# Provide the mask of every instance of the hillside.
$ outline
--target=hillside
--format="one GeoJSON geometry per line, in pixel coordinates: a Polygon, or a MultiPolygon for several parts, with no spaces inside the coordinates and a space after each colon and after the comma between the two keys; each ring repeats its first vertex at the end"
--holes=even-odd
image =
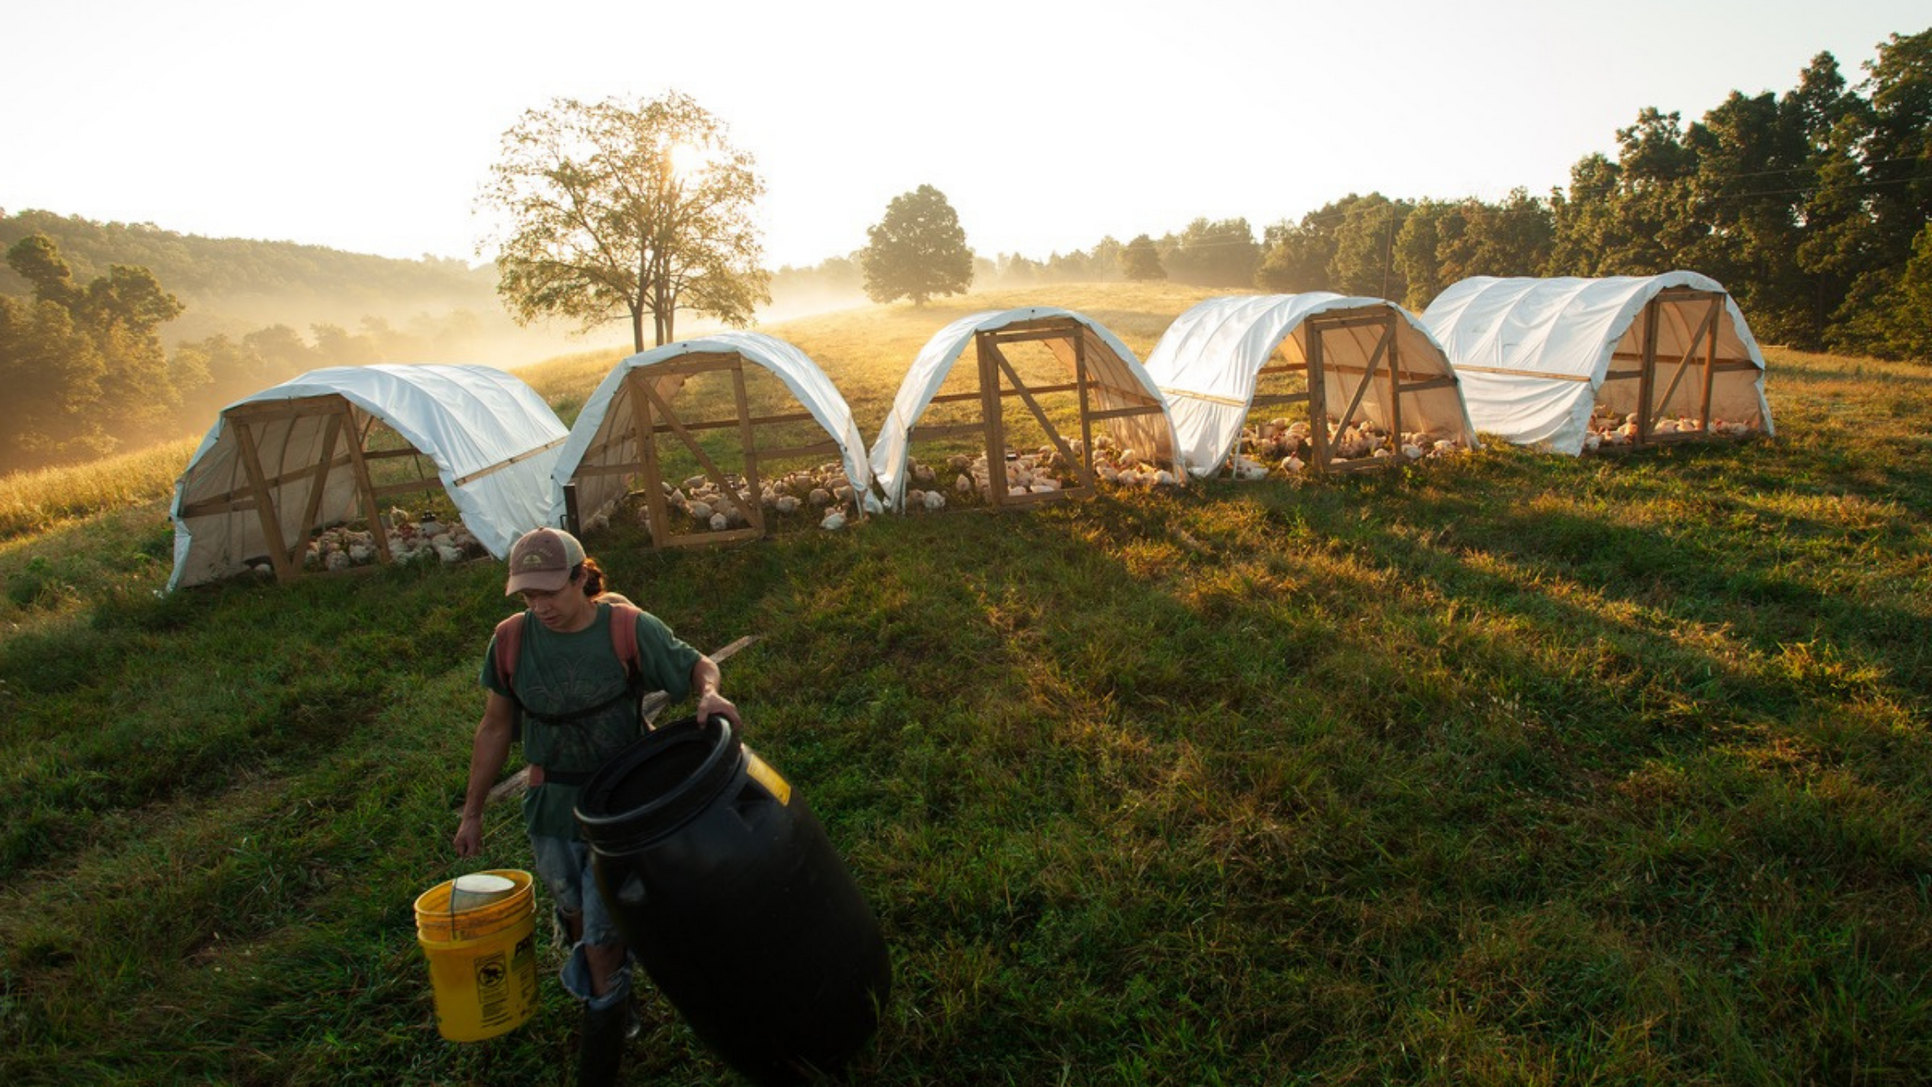
{"type": "MultiPolygon", "coordinates": [[[[878,516],[837,533],[797,530],[738,547],[662,552],[626,522],[589,541],[619,585],[703,649],[761,635],[723,669],[750,742],[816,812],[879,916],[893,957],[895,993],[854,1081],[881,1084],[1918,1084],[1932,1063],[1932,734],[1932,404],[1923,367],[1773,349],[1767,386],[1779,436],[1571,459],[1505,447],[1384,473],[1124,492],[1024,512],[878,516]]],[[[565,1083],[577,1020],[553,981],[560,952],[539,936],[543,1009],[532,1024],[488,1044],[440,1042],[409,904],[424,888],[478,866],[530,867],[514,804],[490,810],[482,863],[451,857],[486,632],[508,610],[496,562],[222,586],[158,597],[172,557],[164,461],[103,471],[101,509],[43,518],[0,545],[0,1083],[565,1083]]],[[[1180,288],[1078,287],[859,309],[768,327],[820,360],[872,436],[913,351],[954,315],[1012,304],[1062,304],[1101,319],[1140,353],[1195,296],[1180,288]]],[[[628,1081],[716,1085],[730,1076],[646,982],[628,1081]]],[[[561,410],[577,404],[610,364],[588,354],[519,371],[561,410]]],[[[36,485],[71,495],[85,481],[63,476],[36,485]]]]}
{"type": "MultiPolygon", "coordinates": [[[[515,366],[570,348],[563,329],[519,330],[504,312],[495,294],[495,268],[433,257],[404,261],[289,242],[184,235],[152,224],[101,223],[78,217],[31,210],[0,216],[0,251],[36,231],[53,239],[80,281],[105,273],[112,264],[142,265],[185,304],[186,311],[162,330],[169,347],[222,334],[235,339],[271,325],[285,325],[310,339],[317,324],[335,325],[353,332],[384,329],[442,343],[461,356],[411,361],[472,361],[515,366]]],[[[26,286],[10,268],[0,267],[0,293],[26,294],[26,286]]]]}

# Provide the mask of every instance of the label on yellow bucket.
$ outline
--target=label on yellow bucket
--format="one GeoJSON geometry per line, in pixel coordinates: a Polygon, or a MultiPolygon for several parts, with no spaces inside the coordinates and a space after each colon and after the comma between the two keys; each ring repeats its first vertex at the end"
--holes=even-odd
{"type": "Polygon", "coordinates": [[[748,776],[760,784],[783,806],[788,806],[792,788],[784,778],[749,749],[745,748],[748,776]]]}

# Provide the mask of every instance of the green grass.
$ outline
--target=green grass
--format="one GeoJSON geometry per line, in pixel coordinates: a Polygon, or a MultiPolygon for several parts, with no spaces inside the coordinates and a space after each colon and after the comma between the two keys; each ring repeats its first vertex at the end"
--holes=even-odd
{"type": "MultiPolygon", "coordinates": [[[[763,635],[724,669],[751,741],[817,811],[878,913],[894,957],[895,995],[856,1079],[881,1084],[1670,1084],[1919,1083],[1932,1063],[1932,654],[1932,370],[1774,350],[1769,386],[1779,437],[1575,460],[1504,447],[1384,473],[1115,495],[1026,511],[875,518],[840,533],[796,531],[735,548],[658,552],[622,523],[591,542],[616,582],[700,647],[763,635]]],[[[540,1017],[504,1039],[462,1047],[438,1040],[409,904],[421,889],[473,867],[529,864],[514,804],[490,811],[486,859],[455,863],[448,848],[479,700],[474,678],[490,623],[506,612],[497,563],[217,586],[163,597],[172,533],[160,495],[12,535],[0,558],[0,1083],[568,1083],[575,1022],[546,965],[540,1017]]],[[[852,312],[773,328],[827,367],[872,437],[903,369],[932,330],[974,308],[1058,303],[1099,318],[1142,353],[1191,296],[1097,289],[852,312]]],[[[630,1082],[732,1082],[660,997],[648,995],[630,1082]]],[[[546,396],[581,397],[613,358],[546,396]]]]}

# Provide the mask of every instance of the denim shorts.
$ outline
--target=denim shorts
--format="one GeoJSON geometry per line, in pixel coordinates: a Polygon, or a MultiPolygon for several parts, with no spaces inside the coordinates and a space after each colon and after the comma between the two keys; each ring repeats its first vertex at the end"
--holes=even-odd
{"type": "Polygon", "coordinates": [[[623,940],[597,887],[591,864],[590,846],[583,841],[532,835],[530,839],[536,870],[549,892],[557,909],[567,914],[582,914],[581,940],[593,945],[621,944],[623,940]]]}

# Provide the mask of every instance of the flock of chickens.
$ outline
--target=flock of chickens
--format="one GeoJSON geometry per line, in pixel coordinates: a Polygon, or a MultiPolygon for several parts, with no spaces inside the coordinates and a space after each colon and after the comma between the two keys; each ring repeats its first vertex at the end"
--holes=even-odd
{"type": "MultiPolygon", "coordinates": [[[[761,480],[756,496],[742,476],[726,476],[737,502],[726,496],[716,482],[703,474],[663,485],[669,513],[680,532],[729,530],[750,524],[744,511],[756,501],[768,523],[813,517],[822,529],[837,530],[859,516],[867,504],[840,462],[834,461],[761,480]]],[[[1248,481],[1297,476],[1315,459],[1311,423],[1279,418],[1243,428],[1237,448],[1225,464],[1223,478],[1248,481]]],[[[938,512],[952,505],[982,505],[992,502],[992,466],[985,454],[954,453],[940,463],[908,458],[905,512],[938,512]]],[[[1327,439],[1332,461],[1436,459],[1465,451],[1463,441],[1425,432],[1394,433],[1367,421],[1339,429],[1331,419],[1327,439]]],[[[393,560],[459,563],[486,554],[459,519],[419,518],[397,508],[386,518],[393,560]]],[[[1174,472],[1103,433],[1094,436],[1092,462],[1096,484],[1125,490],[1176,486],[1174,472]]],[[[1049,444],[1030,452],[1007,449],[1002,466],[1007,494],[1057,492],[1079,483],[1078,465],[1049,444]]],[[[321,531],[310,542],[304,568],[338,570],[375,563],[378,553],[373,532],[340,526],[321,531]]],[[[1585,450],[1632,445],[1637,433],[1636,416],[1599,409],[1592,417],[1585,450]]],[[[1664,419],[1652,425],[1653,436],[1701,430],[1696,418],[1664,419]]],[[[1738,438],[1752,432],[1749,424],[1712,421],[1711,434],[1738,438]]],[[[635,501],[632,516],[649,528],[647,504],[635,501]]],[[[609,512],[593,516],[585,527],[592,532],[608,525],[609,512]]],[[[1083,444],[1077,438],[1069,444],[1075,459],[1083,456],[1083,444]]]]}
{"type": "MultiPolygon", "coordinates": [[[[1635,413],[1618,413],[1599,405],[1590,418],[1588,431],[1585,435],[1583,447],[1586,452],[1605,448],[1628,447],[1635,442],[1639,429],[1639,416],[1635,413]]],[[[1657,438],[1678,434],[1695,434],[1701,431],[1700,421],[1695,417],[1663,418],[1653,423],[1650,433],[1657,438]]],[[[1730,438],[1742,438],[1756,429],[1752,424],[1713,419],[1710,426],[1710,434],[1730,438]]]]}

